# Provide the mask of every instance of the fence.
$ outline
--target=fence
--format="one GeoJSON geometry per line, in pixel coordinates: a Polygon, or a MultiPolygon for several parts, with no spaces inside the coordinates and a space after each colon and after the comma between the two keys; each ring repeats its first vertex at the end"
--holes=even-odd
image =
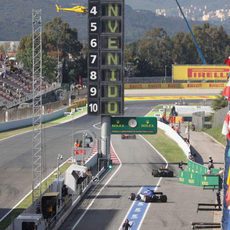
{"type": "MultiPolygon", "coordinates": [[[[12,108],[7,111],[0,111],[0,123],[2,122],[11,121],[15,121],[24,119],[31,118],[33,113],[33,108],[31,107],[27,108],[20,109],[16,108],[12,108]]],[[[49,114],[66,107],[67,105],[68,107],[69,100],[67,99],[64,100],[45,104],[43,108],[43,113],[45,114],[49,114]]],[[[84,98],[80,99],[78,99],[74,100],[72,105],[71,106],[68,110],[69,110],[72,108],[77,108],[86,105],[86,99],[84,98]]]]}

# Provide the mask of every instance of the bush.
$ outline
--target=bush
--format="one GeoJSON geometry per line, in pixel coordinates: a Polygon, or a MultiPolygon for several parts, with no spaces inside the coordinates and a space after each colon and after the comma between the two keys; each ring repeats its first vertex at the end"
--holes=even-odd
{"type": "Polygon", "coordinates": [[[212,106],[213,110],[215,111],[225,107],[228,105],[228,101],[226,100],[224,96],[218,96],[218,98],[214,100],[213,99],[212,106]]]}

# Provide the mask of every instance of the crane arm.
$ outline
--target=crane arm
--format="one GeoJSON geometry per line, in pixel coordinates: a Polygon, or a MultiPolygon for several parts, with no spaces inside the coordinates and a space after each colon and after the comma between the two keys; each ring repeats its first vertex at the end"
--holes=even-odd
{"type": "Polygon", "coordinates": [[[179,3],[178,0],[175,0],[183,17],[190,32],[192,37],[192,39],[195,45],[199,56],[202,62],[202,64],[205,64],[203,65],[207,64],[206,60],[201,50],[200,46],[199,46],[195,37],[189,24],[185,16],[179,3]]]}

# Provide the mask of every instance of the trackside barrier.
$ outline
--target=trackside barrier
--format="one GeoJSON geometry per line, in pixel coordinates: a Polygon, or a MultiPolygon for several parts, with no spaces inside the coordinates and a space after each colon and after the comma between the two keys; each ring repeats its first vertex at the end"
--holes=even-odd
{"type": "MultiPolygon", "coordinates": [[[[29,126],[33,125],[32,124],[32,117],[28,118],[19,120],[12,121],[0,123],[0,132],[5,131],[11,130],[14,129],[21,128],[29,126]]],[[[69,107],[65,107],[65,108],[58,110],[54,112],[42,115],[42,122],[46,122],[54,120],[65,116],[65,114],[69,109],[69,107]]],[[[75,106],[76,108],[76,105],[75,106]]]]}
{"type": "Polygon", "coordinates": [[[189,88],[225,88],[223,87],[227,84],[222,82],[216,83],[203,83],[197,82],[199,83],[141,83],[125,84],[125,89],[166,89],[170,88],[168,89],[189,88]]]}
{"type": "Polygon", "coordinates": [[[188,171],[182,170],[181,170],[179,174],[179,181],[184,184],[196,186],[203,187],[216,187],[216,188],[220,186],[220,177],[217,175],[209,175],[196,173],[188,171]]]}
{"type": "MultiPolygon", "coordinates": [[[[54,228],[52,229],[57,230],[58,230],[62,224],[63,224],[65,220],[70,214],[76,206],[81,200],[89,189],[93,186],[95,182],[94,183],[93,177],[92,179],[89,183],[84,189],[80,195],[74,200],[71,206],[57,221],[54,228]]],[[[94,155],[87,160],[85,166],[89,167],[93,166],[94,163],[97,162],[97,158],[98,154],[96,152],[94,155]]],[[[100,176],[104,173],[105,169],[103,167],[97,174],[94,178],[100,178],[100,176]]]]}
{"type": "MultiPolygon", "coordinates": [[[[211,172],[212,175],[205,175],[208,171],[207,167],[204,166],[190,160],[188,160],[188,171],[181,171],[179,175],[179,181],[184,184],[188,184],[191,185],[204,187],[205,186],[219,186],[220,184],[220,179],[218,175],[214,175],[218,173],[218,169],[212,169],[211,172]]],[[[158,128],[159,128],[164,131],[166,135],[177,143],[183,151],[187,158],[190,154],[190,148],[180,135],[168,125],[162,122],[158,121],[158,128]]]]}
{"type": "MultiPolygon", "coordinates": [[[[26,127],[32,125],[32,118],[33,117],[19,120],[12,121],[1,123],[0,124],[0,132],[3,131],[11,130],[13,129],[26,127]]],[[[58,118],[63,117],[65,112],[66,112],[67,108],[68,107],[66,107],[62,109],[54,112],[52,113],[46,114],[42,116],[42,122],[46,122],[57,119],[58,118]]]]}
{"type": "MultiPolygon", "coordinates": [[[[206,174],[208,170],[208,168],[203,165],[202,165],[190,160],[188,160],[188,165],[187,163],[188,169],[188,171],[193,173],[206,174]]],[[[214,174],[216,174],[220,171],[216,168],[212,168],[211,171],[214,174]]]]}
{"type": "Polygon", "coordinates": [[[186,142],[184,141],[180,135],[168,125],[162,122],[158,121],[157,123],[158,127],[159,128],[164,131],[167,136],[171,139],[175,141],[180,147],[183,151],[186,156],[188,157],[190,153],[190,149],[186,142]]]}

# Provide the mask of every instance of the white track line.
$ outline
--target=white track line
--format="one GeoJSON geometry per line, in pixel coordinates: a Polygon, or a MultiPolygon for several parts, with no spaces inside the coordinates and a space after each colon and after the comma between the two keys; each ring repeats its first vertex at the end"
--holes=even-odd
{"type": "MultiPolygon", "coordinates": [[[[147,143],[148,143],[149,146],[154,149],[154,150],[166,163],[166,169],[168,166],[168,162],[164,156],[155,148],[152,144],[141,135],[138,135],[147,143]]],[[[134,201],[130,208],[126,214],[126,215],[123,220],[119,228],[121,230],[122,228],[122,226],[124,222],[127,218],[129,214],[129,213],[133,206],[135,202],[134,201]]],[[[147,207],[147,208],[140,223],[138,230],[140,229],[145,217],[150,206],[150,203],[147,207]]],[[[159,186],[162,179],[162,176],[158,181],[157,186],[156,184],[156,189],[154,190],[157,190],[158,186],[159,186]]],[[[141,187],[140,190],[139,189],[138,194],[141,190],[141,187]]]]}
{"type": "Polygon", "coordinates": [[[120,163],[119,167],[116,170],[111,176],[108,180],[99,191],[96,195],[94,199],[92,200],[83,213],[77,221],[72,228],[72,230],[74,230],[80,222],[83,219],[87,212],[93,204],[94,202],[103,190],[105,187],[110,182],[120,169],[122,167],[122,163],[120,159],[116,153],[112,144],[111,145],[111,146],[120,163]]]}
{"type": "MultiPolygon", "coordinates": [[[[119,230],[121,230],[123,225],[123,224],[127,218],[129,214],[129,213],[133,207],[135,203],[135,202],[136,201],[132,202],[132,204],[129,209],[124,218],[119,228],[119,230]]],[[[142,186],[137,193],[138,194],[139,194],[142,188],[142,186]]]]}
{"type": "Polygon", "coordinates": [[[101,128],[102,127],[98,127],[96,126],[102,123],[100,122],[93,124],[93,127],[96,129],[100,130],[101,128]]]}

